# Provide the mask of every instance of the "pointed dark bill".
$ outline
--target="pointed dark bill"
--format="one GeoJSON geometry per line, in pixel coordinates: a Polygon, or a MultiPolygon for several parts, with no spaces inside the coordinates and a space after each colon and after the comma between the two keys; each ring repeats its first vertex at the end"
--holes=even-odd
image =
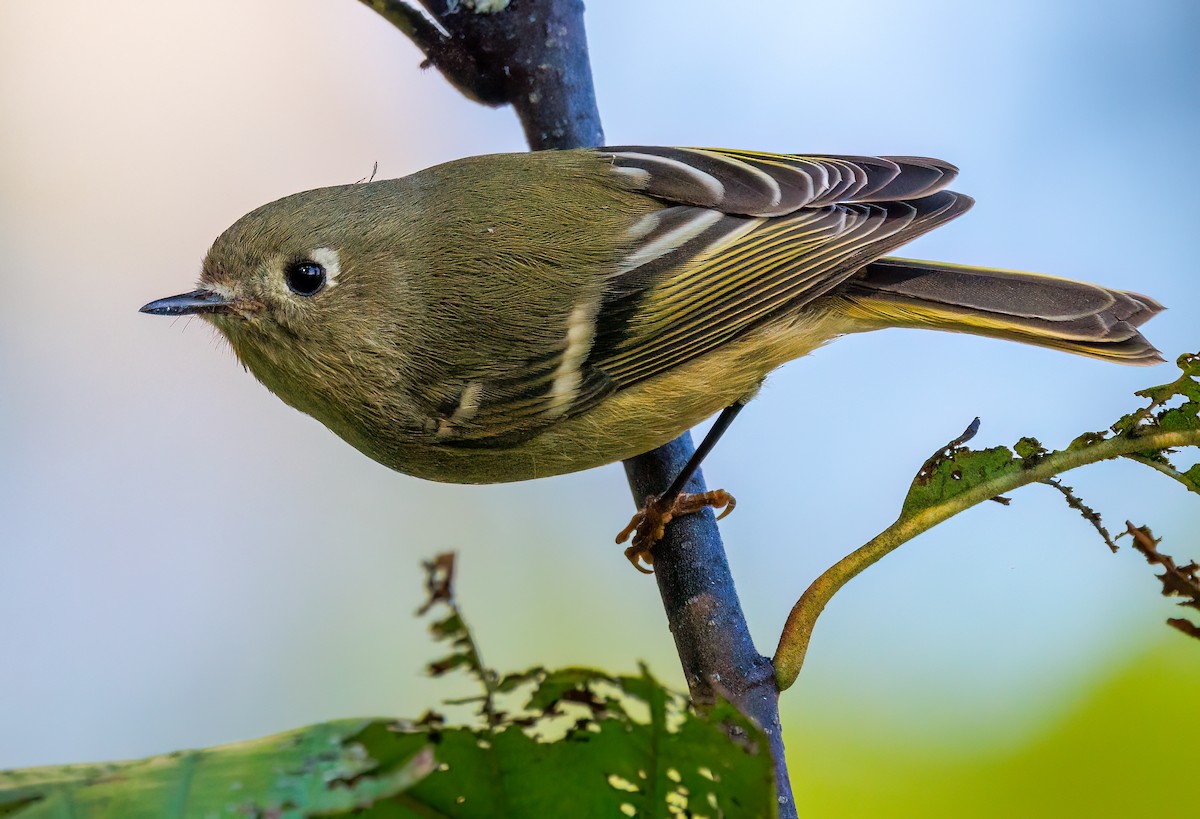
{"type": "Polygon", "coordinates": [[[204,289],[199,289],[194,291],[157,300],[149,303],[140,308],[140,312],[157,315],[180,315],[224,312],[231,302],[225,297],[212,291],[204,289]]]}

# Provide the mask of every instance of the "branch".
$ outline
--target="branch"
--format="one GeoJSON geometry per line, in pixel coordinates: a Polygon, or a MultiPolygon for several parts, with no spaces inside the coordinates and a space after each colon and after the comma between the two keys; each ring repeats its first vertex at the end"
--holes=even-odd
{"type": "MultiPolygon", "coordinates": [[[[1178,605],[1200,611],[1200,566],[1194,561],[1182,567],[1178,566],[1171,556],[1162,553],[1158,548],[1161,539],[1154,538],[1148,527],[1135,527],[1132,522],[1126,521],[1127,535],[1131,536],[1134,547],[1152,565],[1162,566],[1164,574],[1157,576],[1161,583],[1163,596],[1183,598],[1178,605]]],[[[1169,618],[1166,623],[1186,635],[1200,640],[1200,626],[1184,618],[1169,618]]]]}
{"type": "Polygon", "coordinates": [[[458,90],[472,100],[489,105],[501,105],[506,103],[503,88],[477,64],[475,57],[463,44],[435,25],[423,14],[404,0],[360,0],[398,28],[424,53],[427,59],[422,67],[434,66],[458,90]]]}
{"type": "Polygon", "coordinates": [[[423,4],[438,25],[428,20],[419,10],[403,0],[360,0],[405,33],[449,82],[470,99],[492,106],[512,104],[522,124],[528,143],[533,150],[596,147],[604,142],[595,98],[580,0],[489,0],[424,0],[423,4]]]}
{"type": "Polygon", "coordinates": [[[1079,512],[1083,518],[1091,524],[1109,548],[1112,553],[1117,553],[1119,549],[1111,534],[1103,524],[1100,514],[1082,501],[1074,492],[1073,487],[1067,486],[1056,478],[1049,478],[1042,482],[1058,491],[1064,496],[1069,507],[1079,512]]]}
{"type": "Polygon", "coordinates": [[[1128,454],[1126,458],[1154,469],[1180,483],[1191,492],[1200,494],[1200,468],[1194,467],[1187,472],[1181,472],[1161,459],[1157,460],[1141,454],[1128,454]]]}
{"type": "MultiPolygon", "coordinates": [[[[604,143],[595,99],[580,0],[422,0],[436,26],[403,0],[361,0],[406,33],[447,80],[469,97],[491,105],[513,104],[532,150],[595,147],[604,143]]],[[[738,599],[714,517],[709,510],[673,521],[655,548],[656,579],[693,702],[704,708],[724,697],[757,722],[769,736],[781,817],[795,817],[778,716],[778,690],[772,664],[755,649],[738,599]]],[[[647,495],[663,493],[694,451],[691,436],[686,432],[675,441],[624,463],[636,504],[640,507],[647,495]]],[[[701,473],[697,472],[684,491],[696,493],[705,491],[701,473]]]]}
{"type": "MultiPolygon", "coordinates": [[[[672,520],[654,550],[654,571],[668,620],[693,701],[702,707],[716,702],[719,697],[728,700],[757,722],[769,738],[775,767],[781,817],[796,816],[787,769],[778,709],[779,690],[771,661],[759,653],[753,643],[734,584],[713,511],[708,509],[672,520]]],[[[690,434],[686,434],[652,452],[627,460],[624,465],[636,505],[641,506],[649,495],[661,494],[686,464],[694,450],[690,434]]],[[[683,490],[689,494],[706,491],[702,470],[697,470],[683,490]]]]}
{"type": "MultiPolygon", "coordinates": [[[[899,518],[879,535],[835,564],[810,585],[793,608],[784,627],[774,661],[781,691],[793,685],[802,666],[815,622],[833,595],[853,577],[904,543],[956,514],[978,504],[1031,483],[1047,481],[1054,476],[1078,467],[1104,460],[1185,446],[1200,446],[1200,429],[1148,431],[1097,441],[1091,441],[1054,453],[1032,452],[1024,457],[1015,457],[1005,447],[979,452],[960,452],[974,461],[973,468],[979,470],[980,476],[994,475],[937,502],[914,509],[912,491],[899,518]]],[[[952,479],[966,483],[971,479],[956,466],[949,469],[952,479]]],[[[952,458],[942,462],[941,466],[955,463],[952,458]]]]}

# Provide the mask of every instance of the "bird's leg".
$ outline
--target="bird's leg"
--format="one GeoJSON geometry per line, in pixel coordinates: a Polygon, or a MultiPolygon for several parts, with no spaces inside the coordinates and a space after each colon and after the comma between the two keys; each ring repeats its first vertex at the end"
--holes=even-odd
{"type": "Polygon", "coordinates": [[[653,565],[652,547],[664,536],[665,527],[674,517],[693,513],[708,507],[721,510],[718,520],[732,512],[736,505],[736,499],[724,490],[713,490],[695,494],[684,493],[683,489],[745,404],[745,401],[738,401],[723,410],[685,466],[664,493],[647,497],[642,507],[633,517],[628,525],[617,535],[616,542],[623,543],[633,534],[632,544],[625,550],[625,555],[639,572],[652,573],[648,567],[653,565]]]}

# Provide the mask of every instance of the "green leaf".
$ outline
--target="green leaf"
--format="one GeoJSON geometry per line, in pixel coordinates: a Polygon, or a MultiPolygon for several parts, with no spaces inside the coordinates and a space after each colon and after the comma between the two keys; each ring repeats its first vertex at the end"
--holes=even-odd
{"type": "Polygon", "coordinates": [[[763,731],[726,703],[697,714],[684,695],[665,688],[644,670],[640,676],[616,676],[585,668],[550,671],[540,668],[501,677],[482,663],[477,645],[453,595],[454,555],[445,554],[426,564],[429,598],[420,613],[438,608],[448,611],[432,625],[435,637],[459,650],[435,664],[438,675],[460,668],[478,682],[482,694],[457,702],[481,706],[469,725],[448,725],[444,716],[429,711],[419,721],[357,720],[328,723],[251,742],[130,762],[0,772],[0,818],[35,819],[69,816],[79,819],[218,819],[222,817],[285,819],[322,816],[350,816],[383,819],[442,817],[576,818],[719,816],[769,819],[777,815],[772,759],[763,731]]]}
{"type": "Polygon", "coordinates": [[[176,817],[278,817],[284,819],[342,814],[369,809],[380,800],[396,796],[433,771],[434,763],[428,740],[414,744],[385,764],[372,757],[358,737],[370,724],[362,719],[326,723],[257,740],[202,750],[178,752],[131,762],[59,766],[0,772],[0,815],[8,819],[50,819],[61,816],[124,819],[172,819],[176,817]]]}
{"type": "Polygon", "coordinates": [[[670,817],[685,809],[697,816],[775,817],[772,767],[765,735],[727,703],[702,716],[692,710],[685,696],[665,688],[649,675],[616,677],[584,669],[569,669],[561,673],[538,671],[523,705],[546,704],[542,713],[513,712],[497,727],[446,727],[386,720],[333,722],[244,743],[129,762],[30,769],[0,773],[0,815],[8,819],[46,819],[68,815],[82,819],[169,819],[189,817],[277,817],[281,819],[322,816],[393,817],[577,817],[670,817]]]}
{"type": "Polygon", "coordinates": [[[1185,485],[1192,491],[1200,493],[1200,462],[1182,473],[1185,485]]]}
{"type": "Polygon", "coordinates": [[[955,449],[952,455],[937,461],[932,471],[927,474],[917,475],[902,506],[902,517],[912,516],[923,510],[948,501],[976,486],[1022,470],[1023,463],[1006,447],[1001,446],[979,451],[970,450],[964,447],[955,449]]]}
{"type": "Polygon", "coordinates": [[[405,732],[378,724],[364,735],[363,743],[376,758],[401,757],[429,743],[439,766],[435,772],[391,803],[360,815],[372,817],[547,817],[671,817],[686,809],[696,816],[774,817],[776,813],[772,768],[765,735],[726,703],[703,716],[692,711],[685,697],[662,686],[649,675],[616,677],[584,669],[568,669],[561,673],[547,671],[523,704],[544,703],[548,709],[532,719],[510,714],[505,725],[492,729],[451,728],[435,732],[413,725],[405,732]],[[745,740],[730,740],[731,729],[745,740]]]}

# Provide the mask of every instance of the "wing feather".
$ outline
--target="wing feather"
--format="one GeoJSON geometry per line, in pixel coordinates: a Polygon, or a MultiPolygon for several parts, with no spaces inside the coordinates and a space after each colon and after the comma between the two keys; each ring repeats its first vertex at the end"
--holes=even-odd
{"type": "Polygon", "coordinates": [[[827,206],[838,203],[877,202],[918,198],[938,192],[957,176],[957,169],[948,163],[925,157],[873,157],[830,155],[794,155],[705,148],[621,147],[601,151],[632,185],[648,195],[670,202],[716,209],[728,214],[771,217],[787,215],[801,208],[827,206]]]}
{"type": "Polygon", "coordinates": [[[725,220],[739,224],[742,229],[727,230],[726,236],[700,253],[688,256],[682,247],[653,281],[624,291],[602,304],[598,321],[602,329],[588,363],[606,373],[621,388],[656,375],[711,350],[782,313],[797,310],[843,283],[864,265],[966,210],[972,200],[947,191],[917,200],[883,203],[856,203],[801,210],[792,216],[772,219],[729,216],[725,220]]]}

